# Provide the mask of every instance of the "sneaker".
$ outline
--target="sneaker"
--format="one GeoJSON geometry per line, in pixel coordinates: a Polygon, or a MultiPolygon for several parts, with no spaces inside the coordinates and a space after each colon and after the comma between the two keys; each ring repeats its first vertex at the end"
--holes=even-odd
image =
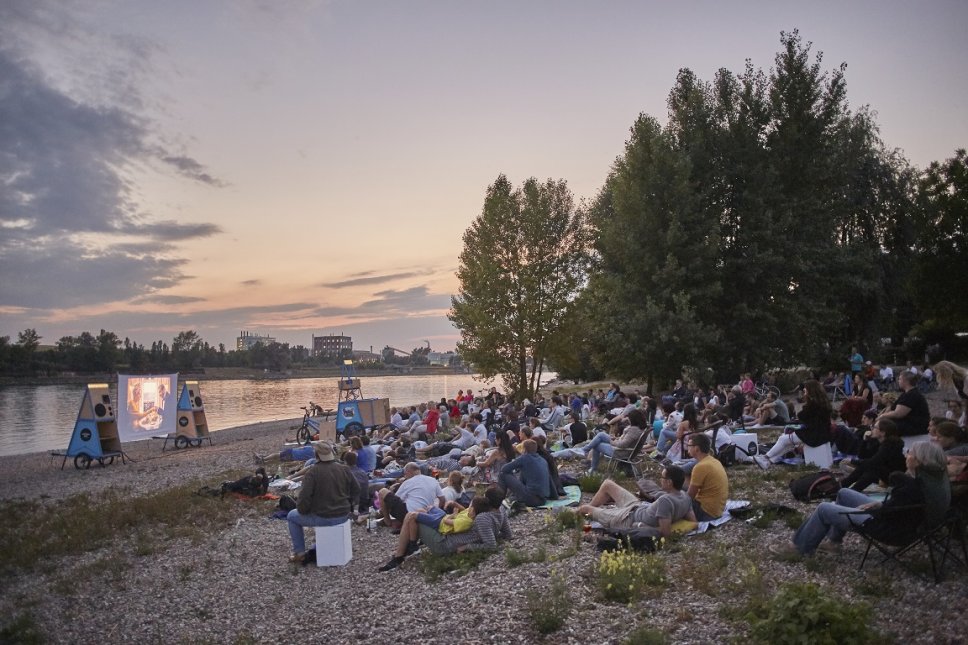
{"type": "Polygon", "coordinates": [[[386,572],[396,568],[403,562],[403,558],[401,558],[394,556],[385,565],[381,566],[378,570],[380,572],[386,572]]]}
{"type": "Polygon", "coordinates": [[[827,553],[834,554],[838,554],[842,552],[843,546],[841,542],[836,542],[829,540],[825,540],[818,545],[817,550],[827,553]]]}
{"type": "Polygon", "coordinates": [[[772,464],[768,458],[764,455],[756,455],[752,457],[754,462],[758,466],[765,471],[769,469],[772,464]]]}
{"type": "Polygon", "coordinates": [[[410,541],[407,545],[404,558],[419,551],[420,546],[418,541],[410,541]]]}
{"type": "Polygon", "coordinates": [[[303,564],[306,558],[306,553],[295,553],[290,556],[289,561],[295,564],[303,564]]]}

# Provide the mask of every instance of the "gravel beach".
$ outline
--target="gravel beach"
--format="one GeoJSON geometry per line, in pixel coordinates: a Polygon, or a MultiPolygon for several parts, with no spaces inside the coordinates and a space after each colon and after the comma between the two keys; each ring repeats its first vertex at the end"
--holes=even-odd
{"type": "MultiPolygon", "coordinates": [[[[527,554],[543,548],[546,558],[511,568],[505,552],[497,552],[466,574],[449,573],[432,582],[418,569],[423,554],[409,558],[399,570],[378,574],[397,540],[388,530],[353,527],[353,559],[346,567],[320,568],[288,564],[289,542],[285,522],[269,518],[273,502],[221,499],[236,518],[225,529],[199,539],[173,539],[142,553],[124,534],[111,544],[68,557],[53,557],[29,569],[3,572],[0,600],[0,624],[26,623],[47,641],[62,643],[168,642],[261,643],[317,642],[424,643],[620,643],[639,628],[652,627],[675,643],[718,643],[743,638],[748,627],[734,609],[742,604],[754,568],[763,591],[772,594],[785,581],[813,581],[833,597],[870,604],[874,626],[888,642],[963,643],[968,623],[962,610],[968,595],[966,572],[949,566],[946,579],[937,585],[904,569],[872,566],[856,571],[863,550],[855,536],[848,539],[843,553],[818,555],[811,563],[777,561],[767,547],[789,539],[792,531],[780,520],[763,529],[735,519],[701,536],[687,538],[662,551],[668,584],[654,597],[623,605],[601,601],[595,587],[594,568],[598,555],[593,544],[580,542],[576,553],[574,535],[553,532],[547,512],[522,513],[511,519],[514,537],[507,547],[527,554]],[[569,614],[560,630],[543,637],[534,628],[527,599],[545,596],[552,571],[567,582],[569,614]]],[[[42,454],[0,458],[5,483],[0,492],[11,523],[16,504],[56,505],[82,492],[94,499],[110,490],[131,497],[153,494],[177,485],[202,485],[220,473],[253,471],[253,453],[274,454],[293,433],[293,420],[252,425],[216,432],[213,446],[161,452],[161,440],[125,445],[132,462],[80,471],[42,454]]],[[[808,514],[813,506],[793,501],[782,473],[768,478],[753,465],[729,469],[734,499],[780,502],[808,514]]]]}

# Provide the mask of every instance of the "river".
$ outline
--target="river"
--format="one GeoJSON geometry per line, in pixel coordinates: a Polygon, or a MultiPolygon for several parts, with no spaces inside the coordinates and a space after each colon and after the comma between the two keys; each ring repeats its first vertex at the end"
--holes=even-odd
{"type": "MultiPolygon", "coordinates": [[[[300,408],[311,401],[325,408],[336,408],[338,377],[304,379],[250,380],[226,380],[200,381],[200,387],[209,427],[213,431],[252,423],[297,417],[302,415],[300,408]]],[[[0,386],[0,455],[12,455],[67,448],[80,407],[84,385],[45,385],[41,386],[0,386]]],[[[458,390],[472,387],[475,391],[491,387],[472,374],[444,375],[361,377],[362,395],[366,398],[388,398],[391,405],[398,406],[454,397],[458,390]]],[[[111,400],[117,404],[116,382],[111,384],[111,400]]],[[[545,373],[543,381],[553,378],[554,374],[545,373]]]]}

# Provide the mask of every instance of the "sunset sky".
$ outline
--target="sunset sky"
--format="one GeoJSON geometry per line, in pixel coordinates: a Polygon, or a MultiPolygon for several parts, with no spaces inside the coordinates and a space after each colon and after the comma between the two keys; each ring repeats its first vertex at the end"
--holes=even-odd
{"type": "Polygon", "coordinates": [[[968,145],[968,3],[888,1],[816,2],[344,2],[208,0],[50,2],[43,0],[1,0],[0,5],[0,336],[35,327],[45,342],[103,328],[147,344],[193,328],[208,342],[232,347],[240,329],[308,346],[312,334],[349,333],[358,349],[391,345],[408,350],[428,340],[436,350],[452,349],[459,335],[446,320],[464,231],[481,209],[485,188],[503,171],[515,185],[529,177],[565,179],[578,199],[594,197],[640,111],[666,121],[666,98],[682,66],[709,81],[721,66],[740,73],[747,58],[768,71],[780,44],[780,31],[798,29],[830,69],[845,61],[849,104],[874,108],[884,141],[921,168],[968,145]]]}

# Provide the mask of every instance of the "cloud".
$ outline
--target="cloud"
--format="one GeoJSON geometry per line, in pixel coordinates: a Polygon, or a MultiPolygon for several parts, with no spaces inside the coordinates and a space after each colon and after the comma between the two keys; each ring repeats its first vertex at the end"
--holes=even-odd
{"type": "Polygon", "coordinates": [[[186,156],[165,156],[161,160],[176,168],[180,174],[190,179],[206,184],[217,187],[222,187],[226,185],[224,182],[210,175],[206,170],[204,166],[194,159],[186,156]]]}
{"type": "Polygon", "coordinates": [[[356,286],[379,284],[421,275],[417,272],[410,272],[382,275],[372,275],[372,272],[366,272],[364,277],[354,277],[343,281],[321,284],[320,286],[337,289],[356,286]]]}
{"type": "MultiPolygon", "coordinates": [[[[0,306],[48,309],[123,301],[172,286],[186,277],[180,272],[185,260],[177,257],[172,243],[221,232],[215,224],[153,219],[139,204],[128,172],[160,159],[186,177],[214,186],[221,185],[201,164],[187,156],[174,156],[151,142],[156,138],[152,122],[127,107],[98,104],[74,96],[54,85],[54,75],[34,65],[26,48],[27,34],[62,39],[68,51],[79,46],[75,41],[89,36],[78,30],[70,15],[34,7],[37,3],[0,3],[0,127],[0,274],[0,306]],[[20,26],[25,34],[15,35],[20,26]]],[[[151,44],[134,39],[123,46],[133,54],[148,56],[151,44]]],[[[105,72],[110,76],[120,73],[116,67],[105,72]]],[[[148,64],[141,60],[132,67],[148,64]]]]}
{"type": "Polygon", "coordinates": [[[204,302],[206,298],[187,296],[157,294],[151,294],[138,297],[132,299],[131,302],[137,304],[160,304],[171,305],[192,303],[199,302],[204,302]]]}

